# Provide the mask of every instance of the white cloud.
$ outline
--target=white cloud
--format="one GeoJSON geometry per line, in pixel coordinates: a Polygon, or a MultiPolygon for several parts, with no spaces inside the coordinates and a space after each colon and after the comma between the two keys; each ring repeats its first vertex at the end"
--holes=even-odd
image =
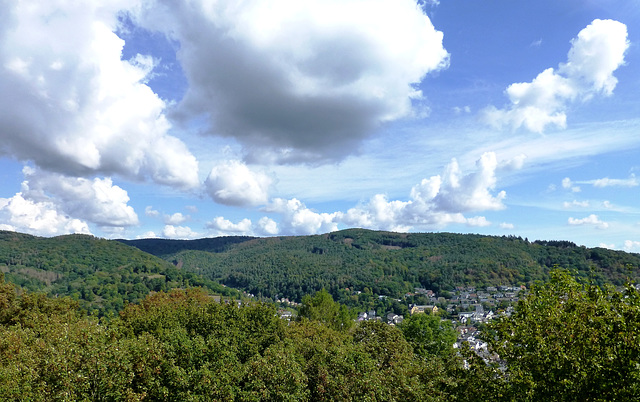
{"type": "Polygon", "coordinates": [[[171,215],[166,215],[164,216],[164,220],[165,224],[170,225],[177,225],[181,224],[190,219],[190,216],[186,215],[186,216],[181,213],[178,212],[171,215]]]}
{"type": "Polygon", "coordinates": [[[625,240],[623,249],[627,252],[639,252],[640,250],[640,241],[625,240]]]}
{"type": "Polygon", "coordinates": [[[480,227],[484,227],[491,226],[491,222],[486,219],[486,217],[482,216],[477,216],[475,217],[467,218],[466,223],[469,226],[480,227]]]}
{"type": "Polygon", "coordinates": [[[562,187],[565,189],[571,190],[573,193],[582,191],[580,190],[582,189],[578,186],[574,186],[570,178],[567,177],[562,180],[562,187]]]}
{"type": "Polygon", "coordinates": [[[411,189],[409,201],[389,200],[385,194],[376,194],[368,201],[349,209],[345,212],[339,211],[328,213],[314,211],[297,199],[274,198],[261,210],[265,212],[279,215],[278,221],[264,217],[256,224],[246,219],[237,223],[219,217],[208,223],[208,227],[222,233],[237,233],[267,235],[304,235],[329,232],[338,230],[339,225],[405,232],[415,228],[438,228],[454,223],[477,227],[484,227],[492,224],[484,216],[464,217],[464,212],[504,209],[502,201],[506,196],[504,190],[492,195],[496,182],[495,172],[498,166],[494,153],[484,153],[476,164],[476,171],[464,175],[455,159],[446,167],[444,176],[437,175],[422,181],[411,189]]]}
{"type": "Polygon", "coordinates": [[[159,237],[155,232],[151,231],[148,231],[138,236],[135,237],[138,239],[157,238],[159,237]]]}
{"type": "Polygon", "coordinates": [[[612,244],[600,243],[598,247],[610,249],[615,249],[615,244],[612,244]]]}
{"type": "MultiPolygon", "coordinates": [[[[489,191],[495,188],[496,180],[495,172],[497,167],[496,155],[492,152],[486,152],[476,163],[477,171],[463,176],[455,158],[447,167],[437,194],[432,198],[439,210],[451,212],[463,212],[485,210],[499,210],[504,208],[502,201],[507,196],[503,190],[494,196],[489,191]]],[[[418,200],[424,201],[424,197],[416,196],[416,186],[412,191],[412,196],[418,200]]],[[[427,193],[427,200],[430,195],[427,193]]]]}
{"type": "Polygon", "coordinates": [[[503,222],[498,226],[502,229],[509,230],[514,229],[514,224],[510,223],[503,222]]]}
{"type": "Polygon", "coordinates": [[[118,26],[119,12],[136,9],[137,2],[113,1],[105,2],[52,0],[35,6],[28,2],[6,2],[4,13],[9,19],[3,26],[3,34],[0,38],[0,102],[0,152],[20,160],[31,160],[40,167],[68,175],[118,174],[136,180],[149,178],[158,183],[189,189],[198,185],[198,163],[181,141],[169,135],[170,125],[164,114],[165,104],[145,83],[155,64],[150,57],[138,55],[131,60],[120,60],[124,43],[114,32],[118,26]]]}
{"type": "Polygon", "coordinates": [[[279,229],[277,223],[273,220],[267,217],[262,217],[258,222],[254,230],[258,235],[265,236],[275,235],[279,233],[279,229]]]}
{"type": "Polygon", "coordinates": [[[56,206],[56,210],[63,214],[88,221],[104,227],[120,227],[133,226],[139,223],[137,215],[132,207],[128,205],[129,197],[127,192],[118,186],[114,185],[110,178],[94,178],[93,180],[82,178],[67,177],[60,174],[52,173],[29,168],[23,170],[26,179],[22,184],[22,194],[25,198],[38,202],[46,202],[56,206]]]}
{"type": "Polygon", "coordinates": [[[36,201],[25,199],[21,193],[19,193],[8,199],[0,199],[0,220],[3,230],[8,230],[17,231],[42,236],[48,236],[75,233],[91,234],[86,222],[77,219],[70,218],[59,212],[57,206],[51,202],[47,201],[36,201]]]}
{"type": "Polygon", "coordinates": [[[572,40],[567,62],[560,64],[557,70],[549,68],[540,73],[532,82],[513,83],[505,90],[511,104],[506,109],[498,109],[492,106],[483,111],[484,118],[490,124],[496,127],[509,126],[516,129],[522,126],[531,131],[541,133],[547,126],[552,125],[561,128],[566,128],[566,109],[569,102],[576,100],[585,101],[599,94],[607,96],[612,94],[617,82],[613,74],[616,69],[624,64],[624,56],[629,45],[626,26],[618,21],[596,19],[579,33],[577,37],[572,40]]]}
{"type": "Polygon", "coordinates": [[[576,207],[583,208],[589,207],[590,204],[589,201],[580,201],[574,200],[571,202],[564,202],[563,205],[564,208],[572,208],[576,207]]]}
{"type": "Polygon", "coordinates": [[[156,210],[154,210],[152,206],[147,206],[145,209],[145,215],[151,217],[155,217],[153,218],[160,216],[160,212],[156,210]]]}
{"type": "Polygon", "coordinates": [[[290,200],[279,198],[275,198],[263,209],[267,212],[274,212],[281,215],[280,227],[280,231],[285,234],[296,235],[305,235],[330,232],[338,230],[337,222],[343,214],[339,212],[330,213],[318,213],[308,208],[301,202],[295,198],[290,200]]]}
{"type": "Polygon", "coordinates": [[[190,227],[184,226],[165,225],[162,232],[162,237],[166,238],[181,239],[191,239],[200,237],[199,233],[193,231],[190,227]]]}
{"type": "Polygon", "coordinates": [[[381,123],[416,114],[412,102],[419,108],[423,95],[416,87],[428,73],[448,67],[449,55],[443,47],[443,33],[436,30],[415,0],[324,0],[286,1],[254,0],[239,2],[229,0],[210,2],[199,0],[188,2],[162,0],[145,10],[138,22],[149,29],[168,33],[180,43],[179,59],[189,82],[189,88],[177,115],[187,119],[208,114],[211,134],[233,137],[243,144],[249,161],[274,161],[288,163],[339,160],[349,154],[381,123]]]}
{"type": "Polygon", "coordinates": [[[237,223],[234,223],[222,217],[215,217],[212,221],[207,223],[207,228],[216,230],[216,231],[224,233],[229,233],[247,235],[252,234],[252,221],[246,218],[237,223]]]}
{"type": "Polygon", "coordinates": [[[635,187],[640,185],[640,181],[633,175],[627,179],[613,179],[607,178],[609,177],[594,180],[589,182],[595,187],[601,187],[599,188],[608,187],[635,187]]]}
{"type": "Polygon", "coordinates": [[[233,160],[221,164],[213,168],[205,181],[205,186],[207,191],[214,201],[225,205],[242,206],[253,206],[266,204],[268,200],[268,192],[273,180],[265,173],[253,171],[240,161],[233,160]]]}
{"type": "Polygon", "coordinates": [[[217,236],[231,235],[262,236],[271,236],[279,234],[279,229],[277,223],[273,220],[271,218],[265,217],[260,218],[257,223],[252,223],[252,221],[246,218],[236,223],[233,222],[222,217],[215,217],[212,221],[207,223],[207,228],[214,230],[213,234],[217,236]]]}
{"type": "Polygon", "coordinates": [[[599,229],[607,229],[609,226],[609,224],[600,220],[598,216],[594,214],[592,214],[584,218],[580,219],[569,217],[568,220],[568,224],[573,226],[592,225],[599,229]]]}
{"type": "Polygon", "coordinates": [[[473,226],[487,226],[491,224],[483,217],[464,218],[463,212],[504,209],[502,201],[507,195],[503,190],[495,196],[491,194],[496,184],[495,172],[497,165],[495,154],[486,152],[476,163],[477,168],[475,172],[463,175],[455,158],[446,168],[444,174],[425,179],[411,189],[409,201],[389,201],[385,195],[379,194],[372,197],[369,203],[357,206],[347,211],[340,219],[348,225],[395,231],[407,231],[414,227],[441,227],[453,223],[461,223],[473,226]]]}
{"type": "Polygon", "coordinates": [[[510,159],[501,161],[499,165],[500,168],[507,171],[520,170],[524,165],[524,163],[527,158],[526,154],[520,154],[510,159]]]}
{"type": "Polygon", "coordinates": [[[4,224],[0,224],[0,230],[5,231],[15,231],[17,230],[15,226],[10,225],[6,224],[2,223],[4,224]]]}
{"type": "Polygon", "coordinates": [[[411,202],[397,201],[388,201],[386,195],[378,194],[371,198],[367,204],[362,205],[349,209],[340,219],[350,226],[399,232],[406,232],[410,230],[411,226],[407,224],[406,211],[411,202]]]}

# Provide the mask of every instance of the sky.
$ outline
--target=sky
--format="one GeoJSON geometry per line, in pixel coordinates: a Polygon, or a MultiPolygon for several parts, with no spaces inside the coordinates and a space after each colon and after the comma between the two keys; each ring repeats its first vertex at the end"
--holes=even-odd
{"type": "Polygon", "coordinates": [[[106,238],[197,238],[230,235],[274,236],[319,234],[354,227],[403,232],[449,232],[515,236],[536,240],[569,240],[581,245],[640,253],[640,1],[580,0],[517,2],[510,0],[243,0],[49,0],[0,0],[0,229],[44,236],[84,233],[106,238]]]}

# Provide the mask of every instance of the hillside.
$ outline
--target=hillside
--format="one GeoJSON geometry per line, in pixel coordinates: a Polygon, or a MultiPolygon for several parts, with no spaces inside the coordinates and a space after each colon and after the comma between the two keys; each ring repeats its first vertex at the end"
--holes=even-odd
{"type": "Polygon", "coordinates": [[[118,242],[85,235],[71,235],[48,238],[44,238],[12,232],[0,231],[0,271],[4,273],[6,281],[13,283],[29,291],[43,292],[53,296],[60,295],[68,295],[80,301],[81,306],[88,310],[96,310],[101,313],[121,310],[126,302],[137,302],[147,296],[150,292],[190,286],[203,286],[218,293],[239,295],[233,291],[193,273],[182,271],[166,261],[133,247],[118,242]]]}
{"type": "Polygon", "coordinates": [[[230,246],[257,238],[246,236],[220,236],[222,237],[195,239],[196,240],[177,240],[154,238],[130,240],[118,239],[118,241],[159,257],[164,257],[186,250],[197,250],[217,253],[222,252],[230,248],[230,246]]]}
{"type": "MultiPolygon", "coordinates": [[[[152,239],[121,241],[106,240],[84,235],[77,235],[43,238],[11,232],[0,232],[0,268],[7,280],[32,291],[40,291],[52,295],[72,295],[84,308],[101,312],[118,311],[128,302],[137,302],[150,292],[190,286],[203,286],[219,294],[239,296],[233,288],[267,298],[286,298],[300,303],[303,296],[325,288],[341,303],[367,310],[381,301],[377,296],[389,296],[389,303],[418,288],[432,289],[440,295],[458,286],[530,285],[536,281],[547,281],[549,270],[556,266],[566,268],[599,284],[622,285],[628,278],[637,279],[639,275],[640,255],[599,248],[589,249],[564,241],[530,241],[517,237],[502,237],[445,233],[396,233],[351,229],[323,235],[267,238],[231,237],[191,240],[152,239]]],[[[404,311],[391,304],[382,309],[404,311]]],[[[421,304],[419,298],[408,301],[421,304]]]]}
{"type": "Polygon", "coordinates": [[[640,255],[605,249],[580,247],[565,241],[530,241],[517,237],[501,237],[444,233],[395,233],[350,229],[323,235],[253,239],[228,246],[227,251],[217,252],[185,249],[173,254],[163,254],[165,259],[181,266],[183,270],[200,274],[212,280],[265,297],[285,297],[299,302],[303,295],[312,293],[324,287],[343,303],[349,303],[349,295],[355,290],[374,295],[385,295],[398,298],[417,287],[427,288],[438,292],[450,290],[459,285],[483,287],[488,286],[530,284],[536,281],[547,281],[549,269],[557,266],[569,269],[600,284],[607,283],[622,285],[630,276],[636,279],[639,273],[640,255]]]}

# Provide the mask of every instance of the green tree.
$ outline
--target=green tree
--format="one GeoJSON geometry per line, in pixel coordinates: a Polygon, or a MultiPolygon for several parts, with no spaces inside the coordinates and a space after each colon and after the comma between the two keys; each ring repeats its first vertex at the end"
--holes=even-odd
{"type": "Polygon", "coordinates": [[[354,325],[353,315],[347,307],[334,301],[331,295],[324,289],[320,291],[316,292],[314,296],[305,295],[302,300],[302,304],[297,317],[321,322],[331,328],[338,330],[347,330],[354,325]]]}
{"type": "Polygon", "coordinates": [[[447,320],[442,320],[439,316],[430,314],[414,314],[404,320],[399,327],[405,338],[412,346],[415,353],[420,356],[426,358],[434,356],[447,356],[453,353],[453,345],[457,338],[456,333],[452,326],[451,321],[447,320]]]}
{"type": "Polygon", "coordinates": [[[503,387],[499,392],[505,399],[561,401],[635,400],[640,390],[640,294],[635,287],[628,285],[622,293],[610,288],[581,284],[566,271],[553,271],[549,283],[534,286],[530,294],[518,303],[515,314],[490,324],[487,338],[506,366],[503,387]]]}

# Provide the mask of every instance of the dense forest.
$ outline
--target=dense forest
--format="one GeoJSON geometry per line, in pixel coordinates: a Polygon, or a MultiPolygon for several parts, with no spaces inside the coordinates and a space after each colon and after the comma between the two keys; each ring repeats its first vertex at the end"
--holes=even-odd
{"type": "Polygon", "coordinates": [[[156,293],[135,304],[128,304],[118,316],[100,318],[89,315],[71,298],[51,298],[41,294],[19,293],[0,276],[0,400],[93,401],[546,401],[604,401],[636,399],[640,388],[640,292],[630,285],[623,292],[578,281],[573,276],[559,270],[552,273],[549,283],[534,287],[511,316],[504,315],[487,325],[486,332],[487,350],[473,351],[463,343],[454,348],[455,337],[448,322],[424,313],[411,316],[398,327],[372,321],[357,323],[348,319],[348,309],[335,303],[326,291],[305,297],[298,320],[290,322],[280,319],[273,306],[257,303],[242,304],[217,302],[199,288],[156,293]]]}
{"type": "Polygon", "coordinates": [[[4,273],[6,281],[13,283],[28,291],[43,292],[52,296],[69,296],[80,301],[80,306],[87,310],[96,312],[101,315],[122,310],[126,303],[139,302],[151,292],[163,291],[192,286],[200,286],[218,294],[240,298],[240,293],[196,274],[181,270],[168,262],[138,249],[118,242],[101,239],[85,235],[71,235],[52,238],[43,238],[12,232],[0,231],[0,272],[4,273]]]}
{"type": "MultiPolygon", "coordinates": [[[[405,234],[354,229],[349,229],[323,235],[253,239],[239,238],[224,238],[225,243],[216,243],[216,250],[206,250],[195,240],[191,249],[189,240],[179,243],[180,251],[170,254],[157,247],[154,254],[161,256],[186,271],[200,274],[211,280],[267,298],[286,298],[299,302],[303,296],[325,288],[340,302],[353,306],[363,304],[364,299],[377,295],[399,298],[416,287],[431,289],[439,293],[461,285],[481,287],[504,285],[530,285],[538,281],[548,281],[550,269],[557,266],[572,270],[580,277],[589,278],[599,284],[609,283],[620,286],[629,278],[636,279],[639,275],[640,255],[605,249],[581,247],[566,241],[531,241],[517,237],[506,237],[445,233],[411,233],[405,234]],[[353,297],[353,291],[363,292],[353,297]]],[[[127,243],[151,251],[146,245],[149,240],[134,240],[127,243]]]]}
{"type": "Polygon", "coordinates": [[[601,401],[634,399],[640,389],[640,293],[632,281],[638,274],[639,255],[597,248],[591,249],[560,241],[530,241],[521,238],[447,234],[400,234],[359,230],[347,230],[320,236],[265,238],[222,238],[180,242],[148,240],[128,242],[160,255],[163,259],[121,242],[81,235],[41,238],[10,232],[0,232],[0,400],[204,401],[209,400],[242,401],[486,401],[601,401]],[[427,313],[409,315],[396,327],[379,321],[354,321],[363,299],[392,300],[374,295],[398,295],[419,285],[443,292],[459,284],[480,286],[527,283],[528,292],[518,301],[512,314],[502,314],[482,326],[481,337],[487,343],[464,343],[449,320],[427,313]],[[298,314],[290,321],[281,318],[274,304],[263,302],[276,295],[299,298],[298,314]],[[265,296],[251,301],[231,286],[265,296]],[[568,270],[553,269],[558,264],[568,270]]]}
{"type": "Polygon", "coordinates": [[[200,286],[216,294],[239,299],[243,291],[265,300],[285,299],[301,303],[304,296],[325,288],[339,303],[362,310],[373,309],[406,314],[407,303],[403,296],[417,287],[431,289],[442,295],[457,286],[526,285],[549,279],[549,271],[556,266],[570,269],[579,277],[588,278],[595,283],[621,285],[629,278],[638,279],[640,255],[599,248],[590,249],[564,241],[531,241],[517,237],[500,237],[443,233],[417,233],[405,234],[353,229],[323,235],[267,238],[231,237],[191,240],[146,239],[113,241],[82,235],[73,235],[43,238],[12,232],[0,232],[0,270],[7,280],[27,290],[43,292],[52,296],[69,296],[79,301],[82,308],[102,315],[122,310],[127,303],[138,302],[152,292],[195,286],[200,286]]]}

